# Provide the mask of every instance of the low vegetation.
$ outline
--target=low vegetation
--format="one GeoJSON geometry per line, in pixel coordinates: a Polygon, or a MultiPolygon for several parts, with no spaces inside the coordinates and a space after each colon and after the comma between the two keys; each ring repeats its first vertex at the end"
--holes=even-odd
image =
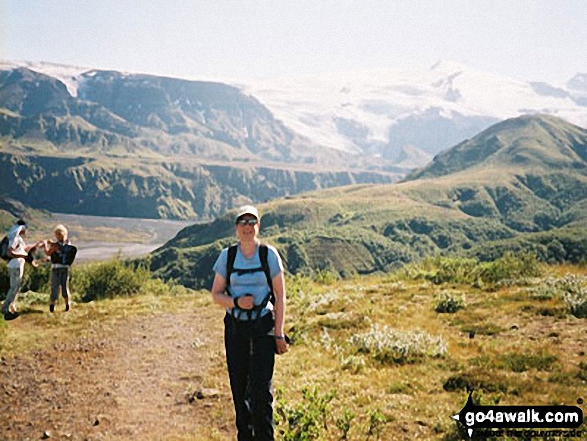
{"type": "Polygon", "coordinates": [[[447,290],[442,290],[444,291],[439,292],[435,299],[435,311],[441,313],[454,313],[461,309],[465,307],[465,298],[463,294],[459,292],[455,292],[447,290]]]}
{"type": "Polygon", "coordinates": [[[350,339],[351,345],[357,348],[358,352],[369,354],[375,359],[384,363],[400,364],[413,363],[427,357],[443,357],[447,352],[447,348],[442,338],[433,336],[423,331],[399,331],[388,326],[381,327],[377,324],[372,326],[370,330],[366,332],[353,335],[350,339]]]}
{"type": "MultiPolygon", "coordinates": [[[[171,282],[166,282],[153,277],[147,266],[143,265],[133,265],[118,258],[107,261],[77,265],[73,267],[70,282],[70,288],[73,302],[87,303],[94,300],[109,299],[117,297],[125,297],[143,294],[164,295],[184,294],[189,291],[184,287],[171,282]]],[[[43,263],[36,268],[27,265],[23,278],[19,304],[30,305],[40,303],[49,303],[51,264],[43,263]]],[[[6,264],[0,264],[0,290],[3,298],[9,287],[9,280],[6,264]]]]}

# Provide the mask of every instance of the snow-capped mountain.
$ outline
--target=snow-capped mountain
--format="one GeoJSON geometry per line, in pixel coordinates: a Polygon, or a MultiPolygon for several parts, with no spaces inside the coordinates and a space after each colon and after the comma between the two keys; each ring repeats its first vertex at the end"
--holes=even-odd
{"type": "MultiPolygon", "coordinates": [[[[541,82],[524,82],[478,70],[457,62],[441,60],[432,66],[408,71],[382,71],[344,72],[319,76],[251,81],[246,83],[230,80],[222,82],[234,85],[258,100],[289,128],[311,140],[313,144],[368,156],[377,156],[404,166],[423,166],[429,158],[475,135],[496,122],[521,115],[540,113],[553,115],[582,127],[587,127],[587,73],[578,73],[563,85],[553,85],[541,82]]],[[[0,70],[24,67],[53,77],[63,82],[73,97],[84,94],[84,83],[92,77],[93,68],[76,67],[47,63],[0,61],[0,70]]]]}
{"type": "Polygon", "coordinates": [[[27,68],[35,71],[55,78],[64,83],[68,91],[72,97],[77,97],[80,84],[83,80],[83,73],[91,71],[93,68],[83,67],[79,67],[54,63],[44,62],[10,61],[0,60],[0,70],[10,70],[16,68],[27,68]]]}
{"type": "Polygon", "coordinates": [[[474,135],[498,121],[526,114],[543,113],[554,115],[583,127],[587,127],[587,74],[578,74],[561,87],[538,82],[523,82],[476,70],[457,62],[441,61],[428,68],[404,72],[381,71],[342,73],[325,76],[261,81],[244,86],[244,91],[255,96],[289,127],[322,145],[349,151],[378,154],[389,159],[400,159],[402,148],[408,146],[434,155],[474,135]]]}

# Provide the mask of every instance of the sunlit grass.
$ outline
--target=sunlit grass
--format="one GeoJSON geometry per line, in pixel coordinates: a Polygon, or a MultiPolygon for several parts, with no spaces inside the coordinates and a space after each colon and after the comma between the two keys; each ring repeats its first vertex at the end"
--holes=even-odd
{"type": "MultiPolygon", "coordinates": [[[[532,296],[530,290],[552,277],[561,278],[567,273],[586,274],[583,268],[543,266],[538,279],[530,286],[518,284],[476,286],[458,281],[438,284],[412,277],[370,276],[341,280],[322,273],[317,281],[302,276],[288,277],[288,301],[287,328],[296,342],[285,356],[277,357],[274,383],[279,389],[283,409],[311,409],[303,392],[309,388],[316,391],[317,397],[333,393],[326,416],[327,429],[320,432],[321,439],[336,440],[346,433],[349,439],[377,439],[458,439],[456,426],[449,416],[461,409],[467,398],[467,386],[475,389],[474,396],[483,403],[510,405],[576,404],[586,386],[587,376],[585,319],[574,317],[566,311],[563,298],[555,296],[546,300],[532,296]],[[375,325],[409,333],[423,332],[442,339],[447,348],[442,357],[423,357],[407,362],[391,359],[378,359],[352,345],[352,338],[372,330],[375,325]],[[448,290],[466,295],[466,307],[449,314],[435,311],[438,295],[448,290]],[[540,314],[545,307],[559,312],[554,315],[540,314]]],[[[212,304],[209,293],[179,292],[171,296],[155,289],[154,293],[75,304],[68,315],[60,311],[50,316],[44,298],[26,307],[32,310],[17,321],[0,324],[0,355],[7,356],[44,347],[49,342],[115,331],[122,320],[162,314],[180,314],[188,309],[218,321],[217,333],[194,336],[187,343],[199,349],[210,363],[204,380],[194,377],[194,372],[179,373],[188,395],[199,384],[220,390],[223,398],[204,410],[209,426],[197,434],[170,434],[169,440],[220,440],[233,438],[233,415],[220,332],[222,311],[212,304]]],[[[144,355],[154,361],[160,355],[155,349],[144,355]]]]}

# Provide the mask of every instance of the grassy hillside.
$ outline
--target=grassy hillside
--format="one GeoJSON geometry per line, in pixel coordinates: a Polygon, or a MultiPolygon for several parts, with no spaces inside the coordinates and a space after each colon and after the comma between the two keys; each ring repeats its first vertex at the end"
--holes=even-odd
{"type": "Polygon", "coordinates": [[[587,158],[586,143],[587,130],[580,128],[550,115],[527,115],[496,124],[470,140],[465,141],[435,157],[433,163],[418,171],[413,172],[406,180],[444,176],[465,170],[479,170],[491,168],[498,172],[500,167],[507,166],[518,170],[535,169],[547,169],[553,171],[563,170],[569,168],[584,172],[587,158]]]}
{"type": "MultiPolygon", "coordinates": [[[[557,119],[536,116],[520,118],[496,125],[467,143],[467,147],[457,146],[445,155],[455,167],[446,166],[446,173],[440,173],[444,159],[438,158],[428,167],[399,184],[352,186],[309,193],[297,197],[275,200],[260,206],[262,238],[277,246],[292,273],[305,273],[328,269],[344,276],[387,271],[403,263],[435,254],[457,254],[491,258],[510,249],[533,251],[545,260],[577,262],[584,258],[587,244],[584,226],[587,218],[587,163],[585,159],[587,132],[557,119]],[[504,145],[492,153],[487,140],[498,136],[504,145]],[[525,155],[530,160],[526,162],[515,159],[525,155]],[[467,158],[476,155],[477,161],[467,162],[467,158]],[[554,165],[552,158],[564,158],[554,165]],[[546,138],[545,132],[555,135],[546,138]]],[[[173,278],[191,287],[208,286],[215,257],[221,248],[234,239],[233,213],[211,223],[187,228],[165,246],[153,254],[151,268],[164,278],[173,278]]]]}
{"type": "Polygon", "coordinates": [[[36,210],[14,199],[0,195],[0,233],[3,237],[10,227],[12,227],[18,219],[23,219],[28,223],[29,227],[33,232],[37,232],[43,230],[43,225],[48,225],[51,221],[51,214],[42,210],[36,210]]]}
{"type": "Polygon", "coordinates": [[[2,152],[0,140],[0,187],[11,197],[33,207],[42,207],[48,211],[107,216],[178,219],[208,219],[224,213],[235,205],[258,201],[265,201],[275,197],[328,187],[368,182],[387,183],[399,179],[394,173],[353,170],[335,167],[328,169],[312,166],[295,165],[291,166],[263,163],[228,163],[212,161],[200,161],[190,157],[167,158],[156,156],[147,157],[131,155],[107,157],[9,153],[2,152]]]}

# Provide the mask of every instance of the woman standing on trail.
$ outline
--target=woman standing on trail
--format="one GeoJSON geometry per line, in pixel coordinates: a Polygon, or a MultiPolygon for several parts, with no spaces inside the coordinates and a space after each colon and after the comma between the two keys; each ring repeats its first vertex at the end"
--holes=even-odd
{"type": "Polygon", "coordinates": [[[260,243],[258,239],[260,219],[257,209],[251,205],[239,208],[236,218],[236,230],[238,244],[223,250],[214,265],[215,277],[212,288],[212,295],[215,302],[226,309],[225,324],[225,344],[227,364],[236,415],[236,423],[239,441],[250,440],[274,440],[272,378],[274,369],[275,353],[282,354],[288,350],[284,329],[286,296],[282,262],[275,248],[260,243]]]}
{"type": "Polygon", "coordinates": [[[55,304],[58,298],[60,287],[62,296],[65,302],[65,312],[69,311],[70,307],[69,301],[70,295],[69,287],[70,273],[70,265],[64,263],[63,254],[65,245],[70,245],[67,228],[59,223],[54,229],[56,241],[44,241],[44,250],[47,255],[51,257],[52,266],[51,279],[50,308],[50,312],[53,313],[55,309],[55,304]]]}
{"type": "Polygon", "coordinates": [[[8,251],[9,261],[7,266],[10,280],[10,288],[1,307],[1,311],[4,316],[5,320],[12,320],[20,316],[17,312],[15,304],[21,287],[21,283],[24,271],[25,261],[29,262],[36,267],[37,263],[32,257],[31,253],[34,252],[35,248],[44,242],[39,242],[34,245],[26,245],[24,239],[27,229],[27,225],[23,220],[19,220],[9,231],[7,235],[8,243],[8,251]]]}

